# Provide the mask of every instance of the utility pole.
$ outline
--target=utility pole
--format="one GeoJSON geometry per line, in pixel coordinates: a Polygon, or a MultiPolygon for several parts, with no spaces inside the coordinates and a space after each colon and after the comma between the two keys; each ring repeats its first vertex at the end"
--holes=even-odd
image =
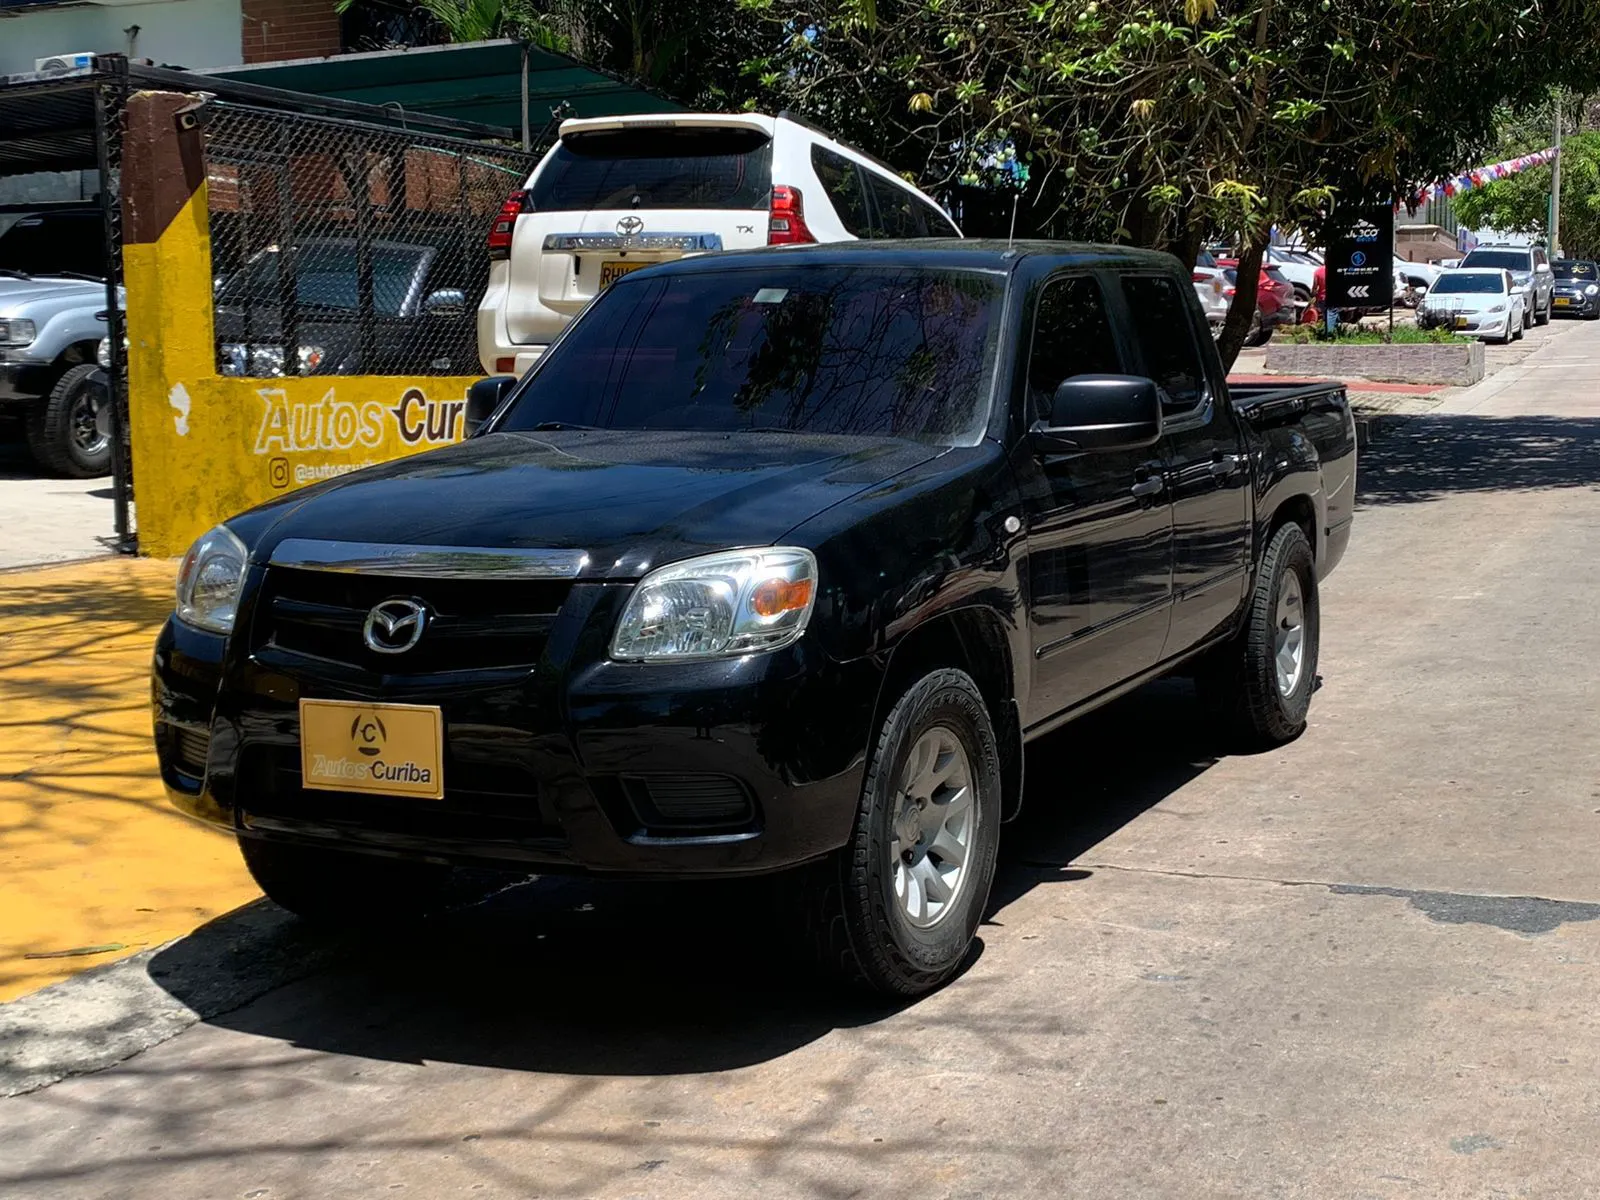
{"type": "Polygon", "coordinates": [[[1561,152],[1563,129],[1563,95],[1560,88],[1554,91],[1555,101],[1554,144],[1556,153],[1552,169],[1552,181],[1549,216],[1549,250],[1551,258],[1561,257],[1560,242],[1560,213],[1562,161],[1561,152]]]}

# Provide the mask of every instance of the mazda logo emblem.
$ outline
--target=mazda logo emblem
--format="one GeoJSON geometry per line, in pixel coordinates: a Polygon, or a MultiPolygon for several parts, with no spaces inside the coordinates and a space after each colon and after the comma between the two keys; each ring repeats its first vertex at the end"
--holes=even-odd
{"type": "Polygon", "coordinates": [[[628,215],[618,221],[616,225],[616,231],[621,235],[630,237],[638,234],[644,230],[645,224],[641,217],[634,215],[628,215]]]}
{"type": "Polygon", "coordinates": [[[363,625],[363,640],[368,649],[381,654],[398,654],[408,651],[418,643],[425,628],[427,616],[425,607],[417,600],[398,598],[383,601],[370,610],[363,625]]]}

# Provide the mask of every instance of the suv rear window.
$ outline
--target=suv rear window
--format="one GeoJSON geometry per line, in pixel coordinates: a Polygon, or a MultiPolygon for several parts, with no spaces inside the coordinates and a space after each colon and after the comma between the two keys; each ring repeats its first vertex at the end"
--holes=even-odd
{"type": "Polygon", "coordinates": [[[1503,269],[1515,272],[1529,272],[1533,264],[1531,251],[1527,250],[1510,249],[1506,250],[1475,250],[1469,253],[1460,265],[1465,268],[1482,268],[1503,269]]]}
{"type": "Polygon", "coordinates": [[[535,211],[586,211],[596,209],[767,209],[771,190],[771,141],[764,133],[746,128],[657,127],[583,132],[564,137],[537,173],[531,188],[531,203],[535,211]]]}
{"type": "Polygon", "coordinates": [[[975,431],[986,417],[1006,279],[1000,274],[915,267],[774,263],[757,268],[660,274],[622,280],[603,293],[535,369],[501,426],[502,430],[535,430],[550,424],[633,430],[738,432],[772,430],[791,433],[896,437],[948,444],[975,431]]]}

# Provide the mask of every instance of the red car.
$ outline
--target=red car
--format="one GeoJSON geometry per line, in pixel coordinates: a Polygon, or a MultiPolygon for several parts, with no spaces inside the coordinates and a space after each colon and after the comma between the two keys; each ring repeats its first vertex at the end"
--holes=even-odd
{"type": "MultiPolygon", "coordinates": [[[[1262,265],[1257,292],[1257,314],[1245,343],[1251,345],[1263,344],[1270,339],[1272,330],[1279,325],[1296,323],[1298,313],[1293,285],[1274,265],[1262,265]]],[[[1234,294],[1238,259],[1218,259],[1218,265],[1224,269],[1228,284],[1226,293],[1230,298],[1234,294]]]]}

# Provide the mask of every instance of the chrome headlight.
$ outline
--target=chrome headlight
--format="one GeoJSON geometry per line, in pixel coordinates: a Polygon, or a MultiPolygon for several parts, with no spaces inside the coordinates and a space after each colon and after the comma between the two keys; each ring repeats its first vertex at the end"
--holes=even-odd
{"type": "Polygon", "coordinates": [[[110,341],[109,336],[101,339],[97,346],[96,353],[96,361],[102,369],[109,369],[111,365],[110,356],[110,341]]]}
{"type": "Polygon", "coordinates": [[[25,346],[32,343],[36,336],[36,325],[32,320],[17,318],[0,319],[0,345],[13,346],[25,346]]]}
{"type": "Polygon", "coordinates": [[[1585,294],[1591,296],[1600,295],[1600,285],[1594,284],[1590,284],[1584,288],[1585,294]]]}
{"type": "Polygon", "coordinates": [[[218,525],[199,538],[185,555],[178,573],[176,613],[180,620],[201,629],[220,634],[229,634],[232,630],[248,557],[246,546],[224,525],[218,525]]]}
{"type": "Polygon", "coordinates": [[[796,641],[805,631],[814,605],[817,588],[817,564],[812,552],[799,548],[780,547],[719,553],[676,563],[649,573],[635,590],[621,616],[610,649],[611,658],[626,661],[660,661],[725,657],[779,649],[796,641]]]}
{"type": "Polygon", "coordinates": [[[1506,311],[1506,304],[1500,303],[1489,307],[1486,311],[1490,313],[1498,313],[1506,311]]]}

